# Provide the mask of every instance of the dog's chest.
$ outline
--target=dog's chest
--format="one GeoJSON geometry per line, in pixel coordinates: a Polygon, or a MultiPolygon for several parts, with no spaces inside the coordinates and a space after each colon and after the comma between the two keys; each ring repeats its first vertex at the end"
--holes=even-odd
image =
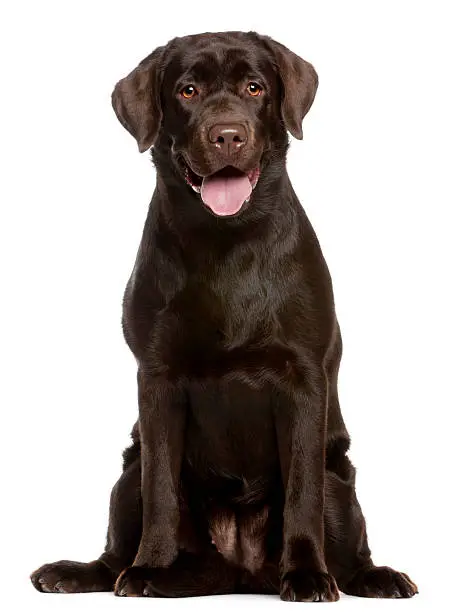
{"type": "Polygon", "coordinates": [[[156,350],[151,353],[156,354],[173,376],[186,376],[190,378],[218,378],[239,372],[246,380],[250,377],[257,381],[260,373],[281,372],[287,368],[293,355],[283,336],[278,314],[279,302],[275,287],[246,278],[238,279],[231,277],[226,283],[199,281],[186,283],[185,287],[179,292],[164,311],[158,314],[153,339],[156,350]]]}

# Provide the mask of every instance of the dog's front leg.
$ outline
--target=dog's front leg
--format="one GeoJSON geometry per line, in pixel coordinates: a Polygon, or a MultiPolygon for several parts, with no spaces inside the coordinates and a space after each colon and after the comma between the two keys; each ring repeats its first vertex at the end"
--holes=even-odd
{"type": "Polygon", "coordinates": [[[185,419],[185,405],[183,389],[162,379],[153,379],[139,374],[139,418],[141,441],[142,491],[143,513],[143,527],[141,539],[134,565],[146,565],[152,567],[166,567],[175,560],[178,550],[177,542],[179,518],[179,483],[183,446],[185,419]]]}
{"type": "Polygon", "coordinates": [[[139,372],[138,378],[139,394],[139,422],[141,442],[141,489],[143,510],[142,515],[142,533],[138,551],[132,567],[127,569],[120,575],[115,588],[117,595],[143,595],[138,590],[138,586],[149,568],[167,567],[172,564],[178,553],[179,499],[179,485],[183,448],[186,406],[184,390],[180,386],[161,378],[154,378],[139,372]]]}
{"type": "Polygon", "coordinates": [[[292,385],[280,395],[276,408],[275,418],[281,470],[285,492],[285,499],[283,523],[283,549],[281,563],[281,598],[288,601],[335,601],[339,599],[338,589],[332,576],[328,574],[324,556],[324,495],[325,449],[327,409],[327,381],[323,368],[314,368],[308,387],[299,389],[292,385]]]}

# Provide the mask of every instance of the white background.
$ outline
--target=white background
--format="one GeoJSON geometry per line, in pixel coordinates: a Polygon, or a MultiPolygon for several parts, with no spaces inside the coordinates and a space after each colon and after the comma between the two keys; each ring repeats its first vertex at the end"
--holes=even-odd
{"type": "Polygon", "coordinates": [[[270,2],[139,2],[23,2],[2,3],[0,19],[0,121],[1,409],[2,431],[0,553],[2,568],[1,609],[18,609],[202,609],[284,606],[277,598],[240,596],[194,600],[120,600],[108,594],[67,596],[38,594],[27,581],[29,573],[43,563],[60,559],[91,560],[101,553],[104,542],[110,490],[120,471],[120,455],[137,414],[135,364],[120,331],[121,297],[133,264],[156,175],[147,155],[139,156],[135,143],[116,120],[109,102],[113,85],[152,50],[174,36],[211,30],[252,29],[269,34],[315,64],[321,87],[304,125],[305,141],[292,143],[289,159],[290,176],[317,232],[332,273],[345,348],[340,381],[341,406],[353,440],[351,456],[358,468],[358,494],[365,514],[374,560],[408,572],[419,585],[420,595],[410,601],[368,601],[345,597],[335,606],[360,610],[460,609],[463,563],[462,448],[464,311],[464,251],[463,238],[465,114],[463,18],[459,2],[370,1],[270,2]]]}

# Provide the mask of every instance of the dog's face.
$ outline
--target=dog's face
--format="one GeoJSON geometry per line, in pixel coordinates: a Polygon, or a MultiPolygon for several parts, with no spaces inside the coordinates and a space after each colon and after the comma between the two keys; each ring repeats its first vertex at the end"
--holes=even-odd
{"type": "Polygon", "coordinates": [[[198,193],[209,210],[219,216],[235,215],[244,208],[259,180],[265,159],[276,150],[286,151],[288,129],[296,138],[302,138],[302,120],[313,102],[318,80],[312,66],[272,39],[252,33],[234,33],[204,34],[175,39],[166,46],[158,48],[124,79],[117,84],[112,99],[115,111],[121,122],[136,139],[142,152],[153,145],[165,151],[189,188],[198,193]]]}

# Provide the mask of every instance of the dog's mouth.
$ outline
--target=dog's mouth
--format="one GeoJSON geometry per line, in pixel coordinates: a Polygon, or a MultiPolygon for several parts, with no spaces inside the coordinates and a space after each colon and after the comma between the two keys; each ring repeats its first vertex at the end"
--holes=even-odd
{"type": "Polygon", "coordinates": [[[257,185],[260,174],[260,168],[256,167],[252,171],[245,173],[231,166],[228,166],[208,176],[204,177],[197,175],[186,163],[184,172],[185,180],[195,192],[199,193],[205,205],[215,214],[219,216],[230,216],[239,212],[243,206],[249,202],[253,190],[257,185]]]}

